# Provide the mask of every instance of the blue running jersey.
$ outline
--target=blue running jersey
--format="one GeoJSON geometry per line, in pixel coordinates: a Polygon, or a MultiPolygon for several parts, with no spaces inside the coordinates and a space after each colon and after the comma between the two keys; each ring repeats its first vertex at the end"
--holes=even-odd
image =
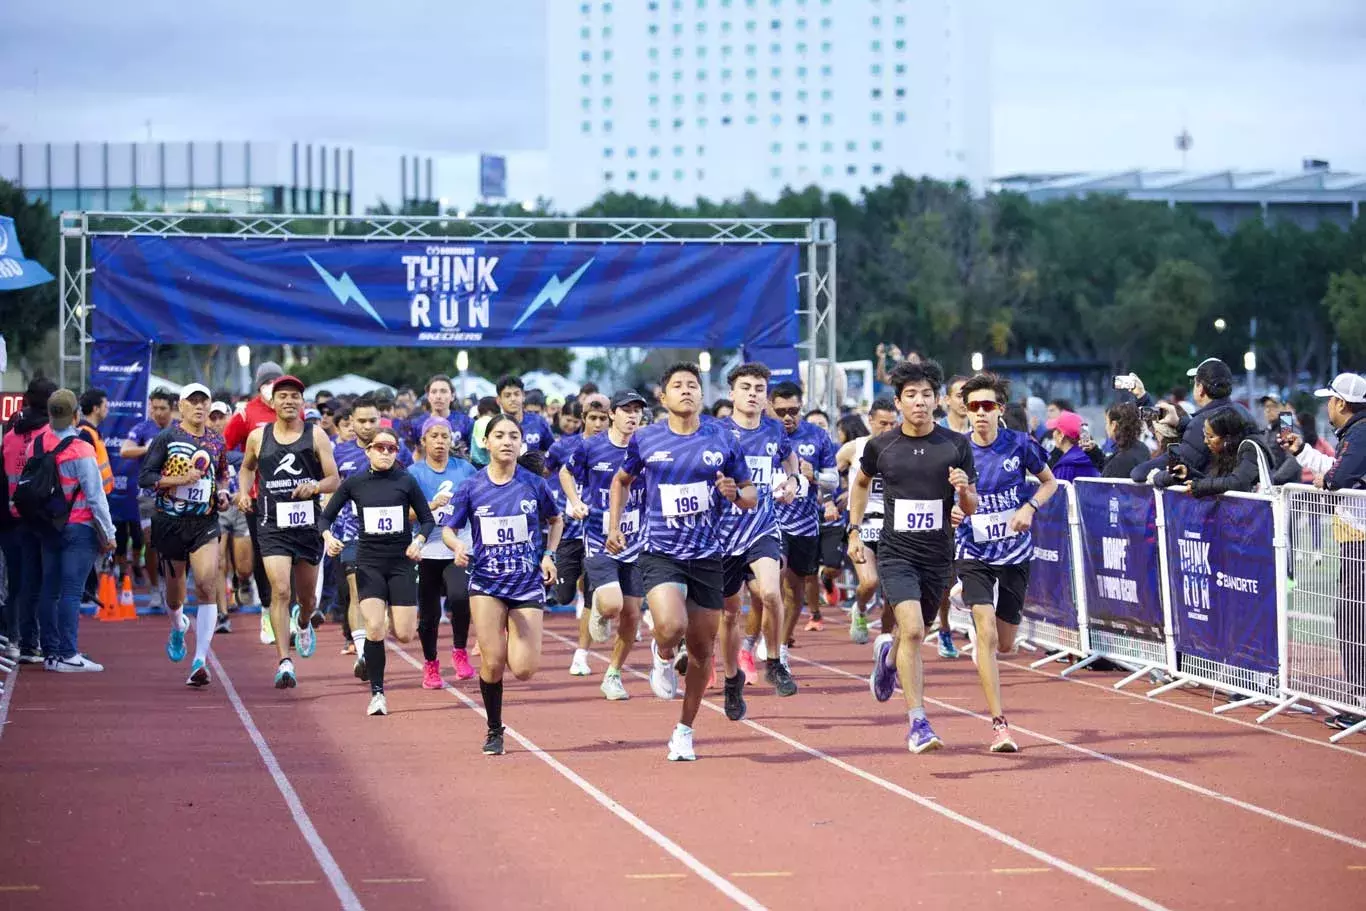
{"type": "Polygon", "coordinates": [[[776,517],[773,487],[784,463],[792,451],[789,440],[780,421],[761,414],[759,426],[752,430],[743,428],[729,416],[718,423],[733,436],[749,469],[758,494],[758,504],[754,510],[745,510],[718,497],[720,532],[724,556],[742,554],[755,542],[765,536],[780,538],[776,517]]]}
{"type": "Polygon", "coordinates": [[[549,474],[547,483],[551,496],[564,519],[564,529],[561,541],[582,540],[584,533],[584,520],[571,519],[565,512],[567,505],[567,498],[559,479],[560,469],[569,465],[576,450],[582,447],[585,441],[581,434],[574,434],[558,438],[550,447],[544,460],[549,474]]]}
{"type": "Polygon", "coordinates": [[[554,439],[554,434],[548,422],[541,415],[531,412],[524,412],[520,424],[523,440],[527,450],[538,450],[544,453],[549,451],[554,439]]]}
{"type": "Polygon", "coordinates": [[[702,425],[691,435],[678,435],[663,421],[638,430],[629,444],[622,469],[632,476],[644,477],[646,488],[645,551],[684,560],[723,555],[714,496],[716,476],[719,472],[741,484],[752,480],[750,470],[732,436],[716,421],[702,425]]]}
{"type": "MultiPolygon", "coordinates": [[[[789,505],[777,504],[776,509],[778,522],[782,531],[793,536],[809,537],[818,535],[822,508],[819,501],[819,487],[813,481],[809,486],[806,496],[799,497],[789,505]]],[[[815,425],[803,421],[787,439],[800,460],[810,464],[815,472],[835,468],[837,450],[828,433],[815,425]]]]}
{"type": "Polygon", "coordinates": [[[956,558],[979,561],[992,565],[1012,565],[1028,562],[1032,556],[1032,537],[1029,532],[1013,535],[1008,528],[1009,519],[1031,495],[1027,474],[1043,472],[1047,462],[1041,446],[1026,434],[1002,428],[991,447],[980,446],[969,436],[974,462],[978,475],[976,485],[980,501],[976,512],[957,528],[955,540],[956,558]]]}
{"type": "Polygon", "coordinates": [[[546,524],[558,514],[545,480],[519,466],[507,484],[499,485],[490,480],[487,469],[480,470],[457,489],[445,526],[458,530],[469,525],[472,542],[469,570],[471,592],[513,601],[542,600],[544,593],[540,568],[546,524]]]}
{"type": "MultiPolygon", "coordinates": [[[[370,465],[365,451],[353,437],[351,440],[337,444],[334,448],[334,457],[340,479],[345,480],[355,474],[368,469],[370,465]]],[[[348,502],[341,510],[331,528],[334,537],[344,542],[356,541],[359,535],[360,525],[352,504],[348,502]]]]}
{"type": "MultiPolygon", "coordinates": [[[[618,446],[612,441],[607,431],[586,440],[573,451],[568,467],[578,486],[581,498],[591,511],[584,523],[585,557],[592,557],[604,552],[612,481],[625,460],[629,446],[618,446]]],[[[643,549],[642,510],[646,489],[644,478],[638,475],[630,487],[627,500],[623,507],[620,525],[626,540],[626,547],[622,553],[609,556],[621,563],[634,563],[643,549]]]]}

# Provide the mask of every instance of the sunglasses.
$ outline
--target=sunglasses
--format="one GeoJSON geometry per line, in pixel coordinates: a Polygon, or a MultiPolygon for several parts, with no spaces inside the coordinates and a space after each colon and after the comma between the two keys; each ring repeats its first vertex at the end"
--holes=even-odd
{"type": "Polygon", "coordinates": [[[998,402],[991,400],[980,400],[978,401],[970,401],[966,403],[967,410],[971,412],[984,412],[989,413],[997,411],[999,406],[998,402]]]}
{"type": "Polygon", "coordinates": [[[800,407],[792,407],[788,408],[774,408],[774,413],[779,417],[794,417],[799,415],[800,411],[800,407]]]}
{"type": "Polygon", "coordinates": [[[390,443],[374,443],[369,448],[373,451],[383,454],[395,454],[399,451],[397,445],[390,443]]]}

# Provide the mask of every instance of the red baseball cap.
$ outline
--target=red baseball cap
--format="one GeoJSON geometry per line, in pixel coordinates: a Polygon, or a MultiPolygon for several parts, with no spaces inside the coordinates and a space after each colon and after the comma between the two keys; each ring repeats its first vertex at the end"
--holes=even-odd
{"type": "Polygon", "coordinates": [[[1055,418],[1047,421],[1046,426],[1047,430],[1057,430],[1070,439],[1079,440],[1083,423],[1081,416],[1075,413],[1066,411],[1061,413],[1055,418]]]}
{"type": "Polygon", "coordinates": [[[301,394],[305,391],[305,386],[301,380],[294,376],[286,374],[278,377],[273,381],[272,390],[278,389],[284,387],[291,387],[296,388],[301,394]]]}

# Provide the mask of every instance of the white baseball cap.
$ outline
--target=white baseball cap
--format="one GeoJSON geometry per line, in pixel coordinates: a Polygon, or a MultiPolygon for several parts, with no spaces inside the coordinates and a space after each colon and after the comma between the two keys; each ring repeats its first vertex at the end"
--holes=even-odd
{"type": "Polygon", "coordinates": [[[202,394],[208,399],[212,400],[212,393],[205,385],[198,383],[191,383],[181,388],[179,395],[180,399],[187,399],[196,394],[202,394]]]}
{"type": "Polygon", "coordinates": [[[1336,397],[1348,403],[1357,404],[1366,403],[1366,378],[1354,373],[1342,373],[1335,378],[1328,388],[1316,390],[1315,395],[1323,398],[1336,397]]]}
{"type": "Polygon", "coordinates": [[[231,410],[227,404],[221,401],[214,401],[211,405],[209,411],[210,415],[217,414],[217,413],[230,414],[231,410]]]}

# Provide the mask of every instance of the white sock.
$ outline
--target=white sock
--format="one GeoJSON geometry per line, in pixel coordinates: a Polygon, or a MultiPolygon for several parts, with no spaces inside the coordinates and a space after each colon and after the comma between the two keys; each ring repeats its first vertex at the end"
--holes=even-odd
{"type": "Polygon", "coordinates": [[[362,628],[361,630],[352,630],[352,639],[358,659],[363,658],[364,643],[366,638],[365,632],[362,628]]]}
{"type": "Polygon", "coordinates": [[[184,631],[187,627],[182,607],[176,607],[168,612],[171,621],[172,629],[176,631],[184,631]]]}
{"type": "Polygon", "coordinates": [[[198,609],[196,621],[195,660],[207,661],[208,654],[217,622],[216,606],[212,605],[201,604],[198,609]]]}

